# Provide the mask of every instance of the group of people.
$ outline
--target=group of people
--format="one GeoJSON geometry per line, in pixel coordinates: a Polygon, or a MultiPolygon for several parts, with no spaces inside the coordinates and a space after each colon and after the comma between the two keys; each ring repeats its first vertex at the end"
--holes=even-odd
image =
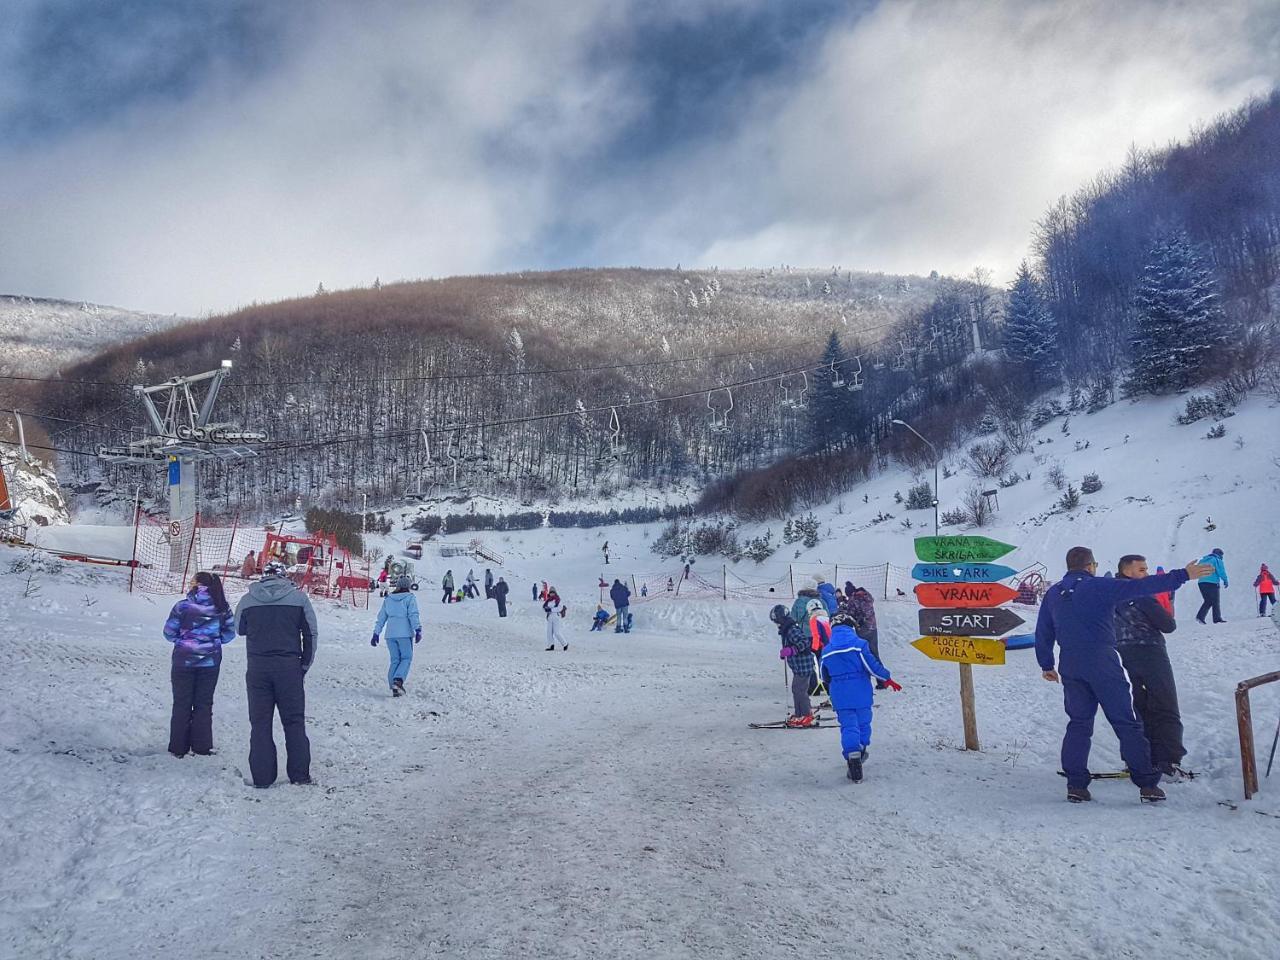
{"type": "Polygon", "coordinates": [[[610,615],[603,604],[598,605],[591,627],[592,632],[602,631],[611,619],[615,622],[614,633],[631,633],[633,618],[629,610],[631,589],[617,577],[610,586],[601,578],[599,585],[602,591],[608,586],[610,600],[614,608],[614,614],[610,615]]]}
{"type": "Polygon", "coordinates": [[[305,729],[305,676],[314,661],[319,627],[308,596],[287,578],[284,564],[272,559],[263,565],[261,578],[254,581],[233,612],[217,574],[197,572],[186,596],[173,607],[164,627],[164,636],[172,643],[171,682],[173,697],[168,751],[176,757],[213,754],[213,704],[222,658],[222,647],[239,636],[245,637],[247,656],[246,687],[251,731],[249,765],[254,787],[271,787],[278,775],[277,753],[273,735],[274,719],[278,712],[285,736],[287,776],[292,784],[310,784],[310,744],[305,729]]]}
{"type": "Polygon", "coordinates": [[[788,727],[809,727],[815,723],[811,697],[825,689],[841,730],[841,749],[850,781],[862,782],[871,739],[874,689],[902,690],[879,658],[874,602],[870,592],[847,581],[841,591],[820,576],[815,578],[817,587],[801,589],[789,610],[783,603],[773,606],[770,616],[776,626],[781,643],[779,655],[790,669],[794,712],[786,721],[788,727]]]}

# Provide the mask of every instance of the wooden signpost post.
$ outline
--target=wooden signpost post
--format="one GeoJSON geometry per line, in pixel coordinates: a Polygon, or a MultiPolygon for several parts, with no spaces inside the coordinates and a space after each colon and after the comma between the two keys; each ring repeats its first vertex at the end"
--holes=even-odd
{"type": "Polygon", "coordinates": [[[1010,578],[1017,572],[1012,568],[992,563],[1016,547],[983,536],[934,536],[915,539],[915,553],[920,562],[913,567],[912,578],[921,581],[914,591],[923,608],[919,612],[921,637],[912,644],[931,659],[959,663],[960,693],[966,750],[979,750],[972,675],[972,665],[1004,665],[1006,645],[993,637],[1007,632],[1025,622],[1016,614],[999,606],[1017,597],[1017,590],[996,581],[1010,578]]]}

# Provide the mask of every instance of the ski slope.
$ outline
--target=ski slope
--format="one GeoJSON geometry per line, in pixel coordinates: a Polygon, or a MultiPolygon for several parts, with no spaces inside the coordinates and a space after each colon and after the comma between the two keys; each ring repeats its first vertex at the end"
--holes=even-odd
{"type": "MultiPolygon", "coordinates": [[[[1251,607],[1250,582],[1271,541],[1273,410],[1254,400],[1228,421],[1227,439],[1199,440],[1209,425],[1173,426],[1172,400],[1116,407],[1042,430],[1073,479],[1096,470],[1105,484],[1073,515],[1042,516],[1052,499],[1031,453],[1018,464],[1034,478],[1002,492],[999,522],[983,531],[1021,545],[1012,566],[1044,560],[1056,578],[1067,546],[1092,544],[1105,567],[1130,550],[1174,566],[1221,545],[1232,577],[1222,626],[1200,626],[1188,617],[1194,586],[1176,595],[1180,629],[1169,639],[1196,780],[1168,786],[1168,803],[1144,807],[1128,782],[1099,782],[1092,805],[1067,805],[1056,759],[1064,724],[1060,688],[1042,681],[1031,652],[1010,653],[1006,667],[975,670],[981,753],[963,752],[956,669],[913,651],[915,605],[899,600],[879,603],[882,656],[905,690],[879,697],[866,782],[846,781],[835,730],[751,731],[746,722],[784,717],[789,699],[767,610],[771,600],[655,597],[637,606],[634,634],[588,633],[598,577],[663,567],[647,549],[656,527],[479,535],[505,556],[513,615],[500,621],[491,602],[442,605],[432,585],[448,564],[460,582],[471,562],[428,557],[419,563],[425,632],[402,701],[385,691],[386,652],[368,646],[374,613],[320,605],[321,647],[306,687],[316,787],[247,788],[243,641],[227,647],[215,708],[216,757],[168,756],[168,647],[159,633],[171,599],[125,594],[122,572],[74,565],[41,575],[41,596],[27,599],[28,574],[10,570],[22,552],[0,548],[0,957],[34,958],[267,957],[747,957],[844,954],[873,958],[1275,958],[1279,939],[1280,782],[1273,777],[1252,802],[1241,801],[1232,693],[1238,680],[1277,668],[1280,633],[1251,607]],[[555,581],[570,602],[569,651],[544,652],[542,612],[529,593],[533,578],[555,581]],[[602,567],[599,545],[609,539],[612,564],[602,567]]],[[[882,476],[818,513],[831,533],[815,548],[774,564],[911,563],[910,536],[891,497],[912,479],[899,472],[882,476]],[[869,526],[877,509],[896,520],[869,526]]],[[[1280,690],[1262,688],[1253,699],[1263,753],[1280,706],[1280,690]]],[[[1119,766],[1114,737],[1101,721],[1095,736],[1094,769],[1119,766]]],[[[83,527],[79,534],[104,549],[122,533],[83,527]]],[[[944,507],[972,479],[943,481],[944,507]]],[[[69,544],[77,527],[41,531],[69,544]]]]}

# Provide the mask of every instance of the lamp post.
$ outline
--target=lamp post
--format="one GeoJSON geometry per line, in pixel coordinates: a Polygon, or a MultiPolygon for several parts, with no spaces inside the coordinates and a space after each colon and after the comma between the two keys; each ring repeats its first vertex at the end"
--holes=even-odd
{"type": "Polygon", "coordinates": [[[939,504],[939,479],[938,474],[939,456],[936,447],[913,427],[901,419],[891,419],[892,423],[906,428],[928,446],[933,453],[934,463],[933,507],[934,511],[934,535],[938,537],[939,529],[939,518],[938,514],[939,504]]]}

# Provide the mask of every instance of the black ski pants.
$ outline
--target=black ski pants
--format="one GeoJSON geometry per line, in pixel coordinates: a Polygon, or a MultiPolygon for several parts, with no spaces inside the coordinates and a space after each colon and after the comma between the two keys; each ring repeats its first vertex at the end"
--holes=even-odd
{"type": "Polygon", "coordinates": [[[221,667],[186,667],[175,664],[171,668],[171,679],[173,702],[168,751],[177,756],[184,756],[190,751],[200,754],[209,754],[213,749],[212,726],[212,710],[214,694],[221,667]]]}
{"type": "Polygon", "coordinates": [[[1153,764],[1179,764],[1186,752],[1183,743],[1183,726],[1181,721],[1175,681],[1166,648],[1161,645],[1135,645],[1127,644],[1119,647],[1122,662],[1131,684],[1134,709],[1150,744],[1153,764]]]}
{"type": "Polygon", "coordinates": [[[1219,583],[1201,582],[1197,585],[1204,600],[1196,616],[1197,620],[1203,623],[1206,615],[1211,609],[1214,623],[1223,622],[1220,607],[1220,587],[1219,583]]]}
{"type": "Polygon", "coordinates": [[[496,598],[499,616],[504,618],[507,616],[506,607],[506,595],[498,595],[496,598]]]}
{"type": "Polygon", "coordinates": [[[262,660],[276,659],[277,663],[250,663],[246,676],[249,717],[251,728],[249,764],[253,783],[257,786],[268,786],[275,782],[278,770],[276,745],[274,739],[274,717],[278,710],[285,736],[286,754],[286,771],[290,782],[303,782],[310,779],[310,745],[305,729],[304,672],[300,661],[289,658],[258,658],[262,660]]]}

